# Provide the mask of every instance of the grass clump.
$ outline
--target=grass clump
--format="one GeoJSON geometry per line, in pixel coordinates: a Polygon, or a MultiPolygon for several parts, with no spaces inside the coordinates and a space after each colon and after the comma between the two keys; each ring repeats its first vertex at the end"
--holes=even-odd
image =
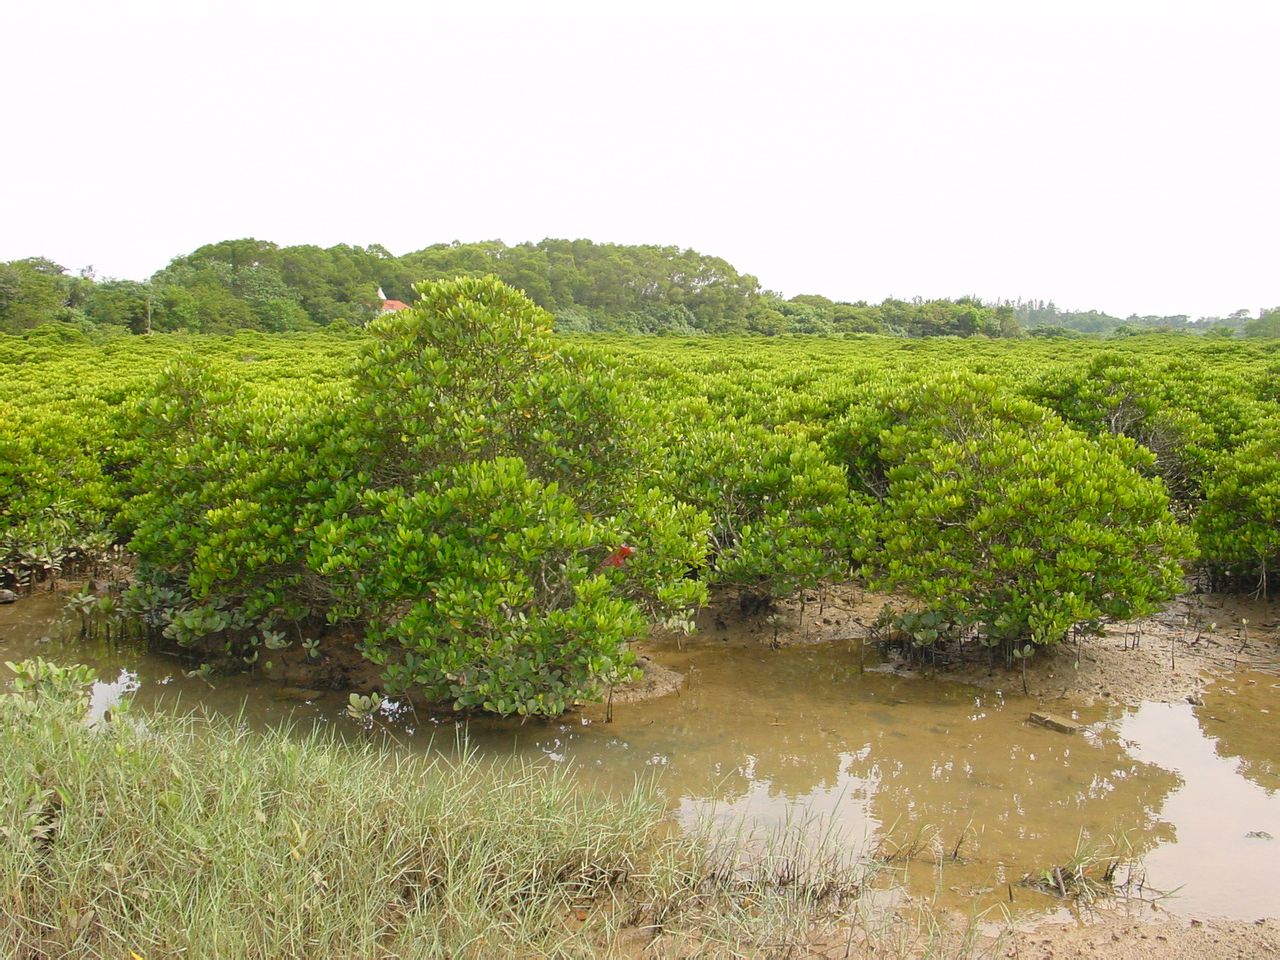
{"type": "Polygon", "coordinates": [[[1147,884],[1145,871],[1126,835],[1108,837],[1105,842],[1091,841],[1082,831],[1078,838],[1075,851],[1065,863],[1050,865],[1037,873],[1024,875],[1022,884],[1059,898],[1085,904],[1091,904],[1103,899],[1136,900],[1153,903],[1174,895],[1176,891],[1157,890],[1147,884]]]}
{"type": "Polygon", "coordinates": [[[787,953],[856,907],[856,866],[785,852],[745,872],[726,869],[723,851],[665,829],[663,805],[655,792],[641,787],[619,798],[585,792],[561,770],[414,755],[395,746],[294,730],[254,731],[228,718],[129,714],[127,700],[90,712],[86,671],[39,662],[11,665],[19,677],[0,699],[0,955],[21,960],[70,957],[364,958],[635,955],[647,951],[693,956],[787,953]]]}

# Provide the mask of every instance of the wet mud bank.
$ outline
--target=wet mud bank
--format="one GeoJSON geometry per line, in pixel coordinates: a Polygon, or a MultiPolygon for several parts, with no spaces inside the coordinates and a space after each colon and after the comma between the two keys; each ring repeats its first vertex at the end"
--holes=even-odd
{"type": "Polygon", "coordinates": [[[864,591],[852,585],[838,585],[777,604],[771,612],[744,612],[736,592],[719,593],[697,619],[699,639],[731,646],[763,646],[773,648],[853,641],[862,668],[901,676],[944,679],[1045,701],[1066,701],[1083,704],[1200,701],[1206,684],[1242,669],[1280,675],[1280,600],[1255,600],[1235,595],[1190,593],[1176,599],[1150,618],[1108,626],[1102,636],[1038,651],[1024,671],[991,664],[984,651],[975,650],[968,656],[950,656],[938,666],[909,664],[892,656],[883,659],[874,645],[874,623],[887,603],[901,604],[903,599],[864,591]]]}
{"type": "MultiPolygon", "coordinates": [[[[1179,598],[1151,618],[1107,627],[1103,636],[1082,642],[1078,647],[1064,645],[1030,661],[1027,672],[1028,694],[1044,701],[1071,700],[1089,703],[1202,702],[1206,685],[1245,669],[1280,676],[1280,601],[1255,601],[1233,596],[1192,594],[1179,598]]],[[[1021,689],[1021,674],[969,668],[958,672],[957,678],[981,685],[1021,689]]]]}

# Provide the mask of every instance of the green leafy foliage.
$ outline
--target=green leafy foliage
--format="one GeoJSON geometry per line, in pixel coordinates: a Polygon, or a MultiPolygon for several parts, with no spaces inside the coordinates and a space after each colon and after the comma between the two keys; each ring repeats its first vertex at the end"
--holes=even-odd
{"type": "Polygon", "coordinates": [[[30,258],[0,263],[0,333],[23,333],[50,322],[75,323],[84,320],[83,307],[93,283],[86,277],[74,277],[67,274],[64,267],[43,257],[30,258]]]}
{"type": "Polygon", "coordinates": [[[119,502],[116,485],[109,472],[107,444],[113,428],[103,407],[90,403],[61,406],[22,407],[0,400],[0,581],[24,584],[69,572],[100,554],[112,541],[105,528],[119,502]]]}
{"type": "Polygon", "coordinates": [[[1220,459],[1206,485],[1205,502],[1194,521],[1207,565],[1215,576],[1229,580],[1252,580],[1263,594],[1271,589],[1271,579],[1280,568],[1280,420],[1272,419],[1259,425],[1238,449],[1220,459]]]}
{"type": "Polygon", "coordinates": [[[833,301],[820,295],[798,295],[788,300],[761,288],[759,281],[721,258],[674,246],[612,244],[552,238],[509,246],[499,241],[438,244],[397,257],[381,246],[285,246],[246,237],[209,244],[174,259],[145,282],[106,279],[95,283],[90,271],[73,278],[60,266],[38,257],[0,265],[0,332],[20,333],[52,322],[74,322],[90,328],[147,333],[174,331],[224,333],[240,329],[280,332],[361,327],[380,314],[384,296],[406,302],[412,299],[413,281],[494,275],[555,315],[561,332],[663,334],[845,335],[878,332],[909,336],[1010,337],[1021,332],[1011,305],[984,304],[973,298],[902,301],[890,298],[877,305],[833,301]]]}
{"type": "Polygon", "coordinates": [[[670,489],[683,501],[695,505],[711,517],[708,582],[714,585],[732,585],[769,598],[787,597],[798,589],[847,576],[850,541],[848,489],[842,469],[828,460],[818,444],[784,430],[774,430],[748,420],[720,417],[708,403],[685,403],[672,418],[686,429],[671,436],[670,489]]]}
{"type": "MultiPolygon", "coordinates": [[[[300,334],[107,338],[67,323],[0,338],[0,588],[91,569],[95,556],[131,543],[141,569],[108,618],[94,600],[92,624],[133,621],[210,661],[263,668],[278,648],[356,635],[395,687],[498,713],[554,713],[631,675],[630,641],[655,622],[684,618],[710,587],[731,586],[765,601],[849,577],[851,569],[901,595],[899,627],[922,649],[953,637],[981,637],[1016,651],[1146,610],[1178,587],[1181,565],[1196,558],[1188,528],[1170,518],[1168,501],[1204,541],[1204,567],[1221,582],[1256,582],[1276,561],[1270,505],[1271,425],[1280,418],[1276,344],[1263,338],[1135,337],[1114,341],[972,338],[577,337],[551,333],[551,315],[496,278],[468,277],[423,285],[413,308],[355,327],[300,334]]],[[[253,245],[218,252],[246,270],[256,258],[286,276],[287,257],[253,245]]],[[[826,316],[840,306],[813,296],[795,298],[795,315],[826,316]]],[[[136,289],[120,287],[121,304],[137,306],[136,289]]]]}
{"type": "Polygon", "coordinates": [[[1129,437],[1154,456],[1154,462],[1134,465],[1162,478],[1174,498],[1186,507],[1200,500],[1202,478],[1218,450],[1233,447],[1259,412],[1250,392],[1216,379],[1201,376],[1200,364],[1183,359],[1162,357],[1153,362],[1135,363],[1133,356],[1105,350],[1074,371],[1051,373],[1028,391],[1031,397],[1091,434],[1129,437]]]}
{"type": "Polygon", "coordinates": [[[491,277],[424,284],[418,306],[375,322],[349,377],[300,395],[293,387],[251,386],[196,362],[167,369],[137,409],[138,464],[131,479],[137,491],[122,514],[146,578],[156,586],[176,586],[180,601],[159,614],[171,639],[187,646],[222,637],[229,653],[254,663],[262,631],[325,619],[362,625],[366,655],[385,665],[388,685],[499,713],[554,714],[633,674],[627,642],[643,632],[650,618],[664,618],[701,602],[705,588],[682,575],[703,558],[698,513],[649,488],[659,464],[651,409],[618,386],[607,367],[562,354],[550,337],[550,318],[522,295],[491,277]],[[633,552],[616,567],[608,559],[624,543],[633,552]]]}
{"type": "Polygon", "coordinates": [[[1040,645],[1057,643],[1071,630],[1149,613],[1181,587],[1181,561],[1194,553],[1190,537],[1174,522],[1161,484],[1142,477],[1129,466],[1140,455],[1132,442],[1096,444],[1041,407],[1001,393],[993,380],[954,374],[931,380],[879,388],[833,434],[832,443],[869,494],[861,514],[870,536],[858,550],[867,577],[876,587],[907,592],[958,631],[974,630],[985,643],[1009,645],[1025,637],[1040,645]]]}
{"type": "Polygon", "coordinates": [[[308,341],[306,352],[291,341],[244,334],[228,339],[115,338],[96,342],[70,327],[45,327],[21,338],[0,337],[0,541],[0,586],[28,585],[50,577],[92,572],[94,564],[120,539],[121,510],[134,494],[132,470],[151,442],[139,417],[139,403],[154,390],[161,371],[196,353],[210,359],[204,367],[236,382],[271,383],[282,398],[294,392],[299,379],[327,378],[350,360],[350,345],[322,336],[308,341]]]}
{"type": "Polygon", "coordinates": [[[357,367],[351,422],[361,425],[368,483],[339,485],[323,510],[309,562],[332,585],[340,609],[369,623],[365,652],[382,663],[394,688],[420,687],[461,707],[478,707],[498,713],[558,714],[572,702],[631,676],[634,659],[625,643],[644,632],[648,617],[663,618],[701,601],[704,591],[681,575],[701,560],[698,514],[649,488],[658,467],[654,413],[638,396],[620,389],[608,367],[562,354],[550,336],[550,317],[522,295],[491,277],[422,284],[418,305],[374,323],[373,338],[357,367]],[[624,543],[636,552],[614,567],[608,558],[624,543]]]}
{"type": "Polygon", "coordinates": [[[64,666],[38,657],[16,663],[6,660],[5,665],[13,675],[12,686],[16,700],[29,700],[36,697],[44,697],[71,702],[81,708],[88,700],[87,687],[97,678],[93,668],[78,664],[64,666]]]}

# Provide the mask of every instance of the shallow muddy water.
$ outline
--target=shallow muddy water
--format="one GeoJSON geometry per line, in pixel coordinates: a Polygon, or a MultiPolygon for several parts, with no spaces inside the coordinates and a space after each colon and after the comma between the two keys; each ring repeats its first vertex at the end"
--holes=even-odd
{"type": "MultiPolygon", "coordinates": [[[[866,853],[911,850],[912,858],[891,865],[904,891],[964,910],[1003,906],[1015,912],[1058,909],[1060,902],[1018,883],[1026,875],[1067,863],[1083,844],[1105,852],[1129,849],[1144,862],[1146,891],[1180,889],[1160,907],[1186,916],[1213,915],[1248,919],[1275,914],[1280,900],[1280,679],[1241,672],[1208,688],[1203,705],[1147,703],[1137,707],[1047,705],[1086,726],[1079,735],[1066,735],[1026,723],[1036,701],[955,684],[861,671],[857,646],[843,643],[804,647],[732,646],[710,635],[653,650],[654,658],[689,677],[678,695],[616,707],[610,724],[599,707],[554,724],[409,720],[394,728],[395,737],[415,749],[456,751],[460,735],[485,755],[570,763],[584,781],[609,789],[629,788],[637,778],[654,775],[676,818],[687,825],[705,817],[759,831],[808,819],[866,853]]],[[[319,722],[354,731],[343,715],[345,695],[327,693],[309,701],[260,677],[188,678],[173,657],[59,638],[60,597],[42,595],[0,609],[0,660],[33,656],[92,664],[108,680],[125,668],[138,674],[138,702],[241,713],[252,723],[319,722]]]]}

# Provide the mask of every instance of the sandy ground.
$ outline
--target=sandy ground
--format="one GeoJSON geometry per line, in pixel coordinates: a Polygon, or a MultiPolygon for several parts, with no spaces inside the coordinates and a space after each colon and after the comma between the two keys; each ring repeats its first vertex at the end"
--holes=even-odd
{"type": "MultiPolygon", "coordinates": [[[[983,933],[961,920],[949,924],[896,913],[890,919],[857,924],[843,935],[826,931],[804,947],[790,946],[774,953],[767,949],[747,956],[855,960],[1067,960],[1261,960],[1280,956],[1280,924],[1277,920],[1231,921],[1212,919],[1137,919],[1121,916],[1093,916],[1087,921],[1046,923],[1012,930],[988,923],[983,933]]],[[[671,956],[660,949],[643,952],[643,956],[671,956]]]]}
{"type": "Polygon", "coordinates": [[[1016,958],[1020,960],[1077,960],[1081,958],[1117,960],[1221,960],[1241,958],[1252,960],[1280,956],[1280,923],[1273,919],[1253,921],[1193,920],[1168,920],[1156,923],[1140,922],[1124,919],[1104,919],[1086,924],[1047,924],[991,942],[979,943],[971,955],[1016,958]]]}
{"type": "MultiPolygon", "coordinates": [[[[1170,603],[1159,614],[1143,620],[1109,627],[1103,637],[1061,647],[1048,656],[1035,658],[1028,666],[1027,693],[1046,701],[1064,699],[1089,703],[1097,700],[1126,703],[1188,701],[1197,702],[1204,684],[1239,668],[1280,674],[1280,601],[1262,602],[1227,596],[1189,594],[1170,603]]],[[[957,677],[979,685],[1021,689],[1021,674],[968,667],[957,672],[957,677]]]]}
{"type": "Polygon", "coordinates": [[[638,654],[637,664],[643,671],[643,677],[638,681],[616,687],[612,694],[612,703],[623,704],[638,702],[668,695],[677,691],[685,681],[684,675],[663,665],[646,654],[638,654]]]}

